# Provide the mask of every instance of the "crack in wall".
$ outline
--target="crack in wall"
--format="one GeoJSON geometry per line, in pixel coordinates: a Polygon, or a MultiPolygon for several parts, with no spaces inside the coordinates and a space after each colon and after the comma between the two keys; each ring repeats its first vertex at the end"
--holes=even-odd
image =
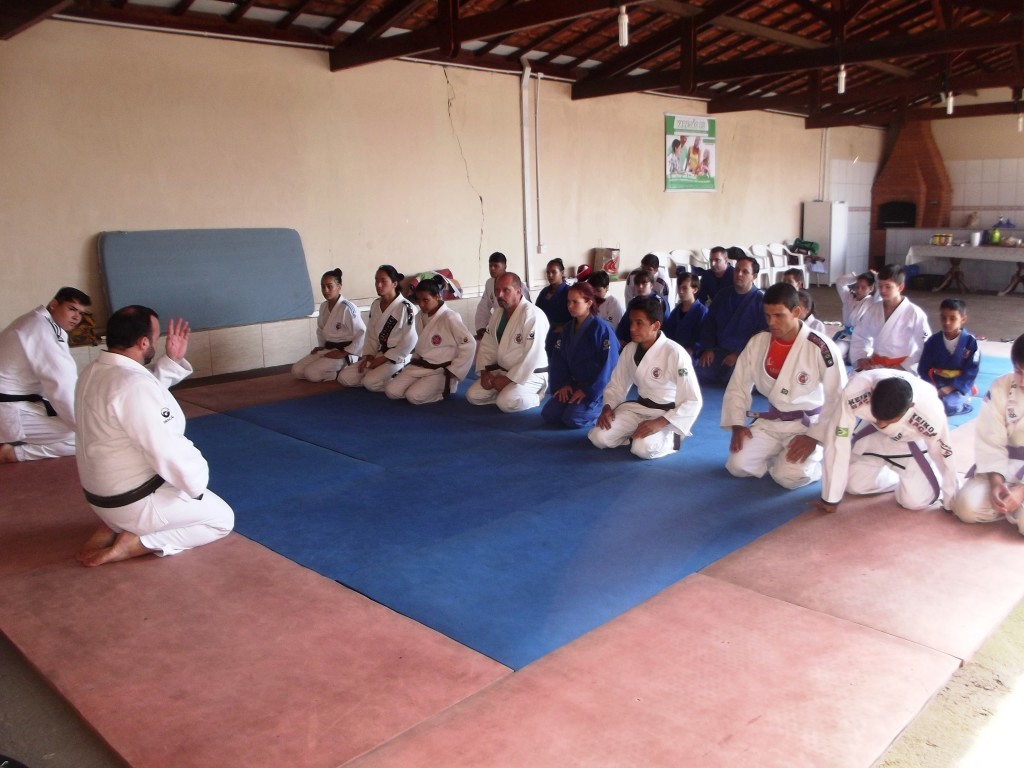
{"type": "Polygon", "coordinates": [[[447,67],[441,66],[445,79],[448,93],[447,106],[448,115],[453,135],[455,139],[464,165],[467,182],[479,201],[480,211],[480,228],[478,244],[478,270],[482,260],[482,245],[484,236],[485,218],[485,208],[483,198],[472,180],[468,163],[459,134],[456,129],[452,112],[453,104],[456,97],[455,90],[448,76],[447,67]]]}

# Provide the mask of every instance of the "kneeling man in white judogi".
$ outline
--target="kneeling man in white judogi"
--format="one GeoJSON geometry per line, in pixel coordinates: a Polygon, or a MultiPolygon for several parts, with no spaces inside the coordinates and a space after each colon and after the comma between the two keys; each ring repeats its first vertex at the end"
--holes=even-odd
{"type": "Polygon", "coordinates": [[[151,373],[146,367],[154,359],[160,330],[157,314],[147,307],[129,305],[110,317],[107,328],[108,349],[81,373],[74,398],[78,422],[77,459],[79,475],[87,500],[102,522],[76,557],[85,565],[94,566],[154,553],[165,557],[205,544],[227,535],[233,527],[234,515],[227,503],[208,489],[209,467],[199,450],[186,438],[184,413],[167,388],[193,372],[185,357],[190,326],[180,318],[167,324],[166,355],[158,360],[151,373]]]}
{"type": "Polygon", "coordinates": [[[797,289],[786,283],[777,283],[765,291],[763,306],[768,329],[754,335],[739,356],[724,396],[721,418],[721,428],[733,431],[726,469],[736,477],[762,477],[767,472],[781,486],[792,490],[820,479],[826,425],[822,422],[821,413],[828,399],[837,399],[846,383],[846,373],[839,351],[831,340],[802,321],[803,311],[797,289]],[[750,411],[754,388],[768,399],[769,407],[763,411],[750,411]]]}

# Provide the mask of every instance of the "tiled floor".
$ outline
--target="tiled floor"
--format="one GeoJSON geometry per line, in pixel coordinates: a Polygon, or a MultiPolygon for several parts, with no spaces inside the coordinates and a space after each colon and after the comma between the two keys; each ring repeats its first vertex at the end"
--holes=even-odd
{"type": "MultiPolygon", "coordinates": [[[[910,513],[885,497],[849,501],[832,517],[809,512],[569,645],[515,673],[237,535],[173,559],[148,558],[97,569],[82,569],[71,557],[94,523],[78,488],[72,460],[0,467],[0,629],[107,743],[133,766],[516,766],[869,766],[1022,596],[1023,542],[1009,526],[963,526],[942,512],[910,513]]],[[[280,373],[251,382],[225,382],[177,391],[192,418],[208,412],[322,392],[325,385],[302,384],[280,373]]],[[[969,446],[969,432],[960,430],[956,442],[969,446]]]]}

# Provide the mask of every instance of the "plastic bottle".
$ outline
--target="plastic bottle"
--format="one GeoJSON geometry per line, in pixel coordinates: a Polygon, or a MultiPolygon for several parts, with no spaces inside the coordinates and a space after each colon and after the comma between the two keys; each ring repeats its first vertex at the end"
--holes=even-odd
{"type": "Polygon", "coordinates": [[[994,228],[991,235],[990,240],[991,244],[995,245],[999,245],[1001,241],[1001,234],[999,228],[994,228]]]}

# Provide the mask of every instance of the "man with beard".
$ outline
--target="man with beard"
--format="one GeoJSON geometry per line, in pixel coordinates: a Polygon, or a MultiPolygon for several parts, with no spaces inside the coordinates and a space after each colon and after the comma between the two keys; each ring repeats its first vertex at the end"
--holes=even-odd
{"type": "Polygon", "coordinates": [[[160,330],[158,317],[152,309],[135,305],[118,310],[108,321],[107,350],[81,373],[74,396],[78,423],[77,460],[80,479],[87,500],[102,522],[76,557],[86,566],[95,566],[150,554],[170,555],[217,540],[231,531],[235,517],[229,505],[207,488],[209,468],[201,453],[184,435],[186,418],[167,388],[193,372],[185,357],[189,333],[188,323],[180,319],[168,322],[165,356],[156,361],[152,373],[145,367],[154,361],[160,330]]]}

